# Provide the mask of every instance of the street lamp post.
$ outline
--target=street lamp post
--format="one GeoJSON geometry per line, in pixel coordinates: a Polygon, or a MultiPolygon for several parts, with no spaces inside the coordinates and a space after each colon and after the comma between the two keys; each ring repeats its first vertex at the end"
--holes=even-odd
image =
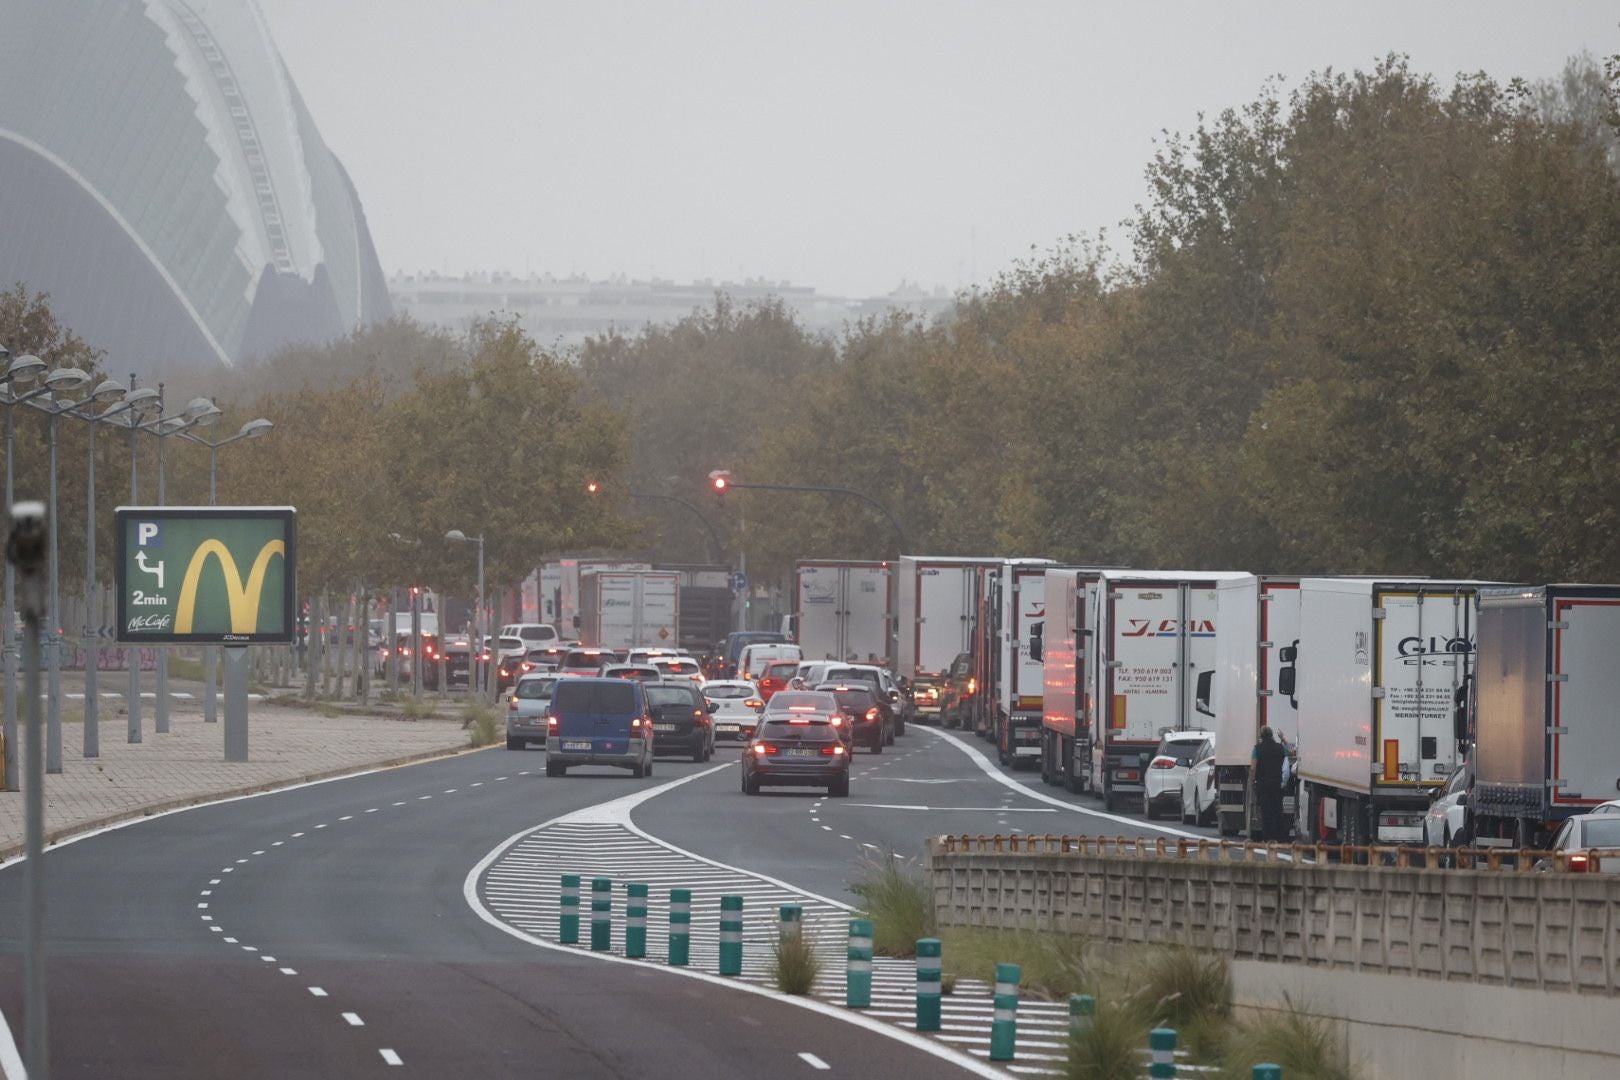
{"type": "Polygon", "coordinates": [[[45,387],[49,390],[47,412],[48,482],[48,581],[46,623],[49,640],[47,659],[46,770],[50,775],[62,772],[60,715],[62,630],[59,600],[59,555],[57,516],[57,417],[75,407],[77,403],[65,402],[57,397],[57,392],[75,390],[87,384],[92,376],[77,368],[56,368],[45,376],[45,387]]]}
{"type": "MultiPolygon", "coordinates": [[[[484,666],[483,678],[477,678],[477,659],[482,642],[481,626],[485,618],[485,603],[484,536],[469,537],[459,529],[452,529],[445,534],[445,540],[458,543],[476,543],[478,548],[477,581],[478,614],[474,626],[474,641],[469,644],[469,686],[476,679],[480,684],[477,696],[480,701],[484,700],[492,683],[489,675],[494,666],[498,649],[492,648],[490,662],[484,666]]],[[[441,636],[447,628],[440,626],[441,636]]]]}
{"type": "MultiPolygon", "coordinates": [[[[209,451],[209,506],[217,505],[217,456],[220,448],[245,439],[256,438],[272,428],[272,422],[264,418],[257,418],[244,424],[236,435],[217,441],[212,441],[188,431],[178,432],[181,438],[207,447],[209,451]]],[[[217,680],[218,647],[210,645],[204,648],[204,723],[217,723],[217,680]]]]}
{"type": "MultiPolygon", "coordinates": [[[[14,567],[7,559],[4,575],[3,623],[2,633],[4,678],[4,776],[6,791],[19,790],[17,711],[17,643],[15,638],[14,567]]],[[[9,360],[0,376],[0,383],[6,384],[5,456],[6,460],[5,507],[8,521],[13,499],[14,473],[14,413],[16,405],[50,391],[47,387],[39,387],[18,395],[16,388],[31,384],[42,375],[46,367],[45,362],[29,353],[9,360]]],[[[0,363],[10,358],[10,352],[0,345],[0,363]]]]}

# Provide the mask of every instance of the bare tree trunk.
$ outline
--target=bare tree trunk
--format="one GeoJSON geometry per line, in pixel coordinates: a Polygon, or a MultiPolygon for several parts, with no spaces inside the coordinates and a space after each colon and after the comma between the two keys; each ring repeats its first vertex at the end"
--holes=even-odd
{"type": "Polygon", "coordinates": [[[303,658],[306,700],[313,700],[316,692],[315,671],[315,664],[319,635],[318,629],[319,601],[318,597],[311,600],[311,613],[308,623],[305,638],[303,658]]]}

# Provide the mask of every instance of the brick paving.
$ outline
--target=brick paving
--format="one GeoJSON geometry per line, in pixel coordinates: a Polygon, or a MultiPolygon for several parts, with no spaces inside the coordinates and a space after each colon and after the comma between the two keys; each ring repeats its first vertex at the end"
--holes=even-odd
{"type": "MultiPolygon", "coordinates": [[[[46,832],[48,842],[114,822],[175,807],[454,752],[470,745],[456,708],[441,705],[438,716],[415,721],[383,708],[367,714],[324,717],[312,709],[256,703],[250,706],[248,763],[224,762],[222,723],[204,724],[199,701],[177,700],[171,709],[169,733],[160,735],[153,730],[152,700],[147,699],[142,710],[143,742],[127,742],[127,718],[122,701],[103,700],[100,710],[100,757],[84,759],[82,723],[63,722],[63,773],[45,776],[46,832]]],[[[0,859],[20,853],[24,835],[24,793],[0,790],[0,859]]],[[[64,715],[79,719],[79,701],[64,701],[64,715]]],[[[19,777],[26,771],[19,756],[19,777]]]]}

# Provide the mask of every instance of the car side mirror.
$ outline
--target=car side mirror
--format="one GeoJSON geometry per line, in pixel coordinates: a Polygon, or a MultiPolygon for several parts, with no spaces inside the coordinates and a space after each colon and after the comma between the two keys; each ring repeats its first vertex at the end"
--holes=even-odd
{"type": "Polygon", "coordinates": [[[719,707],[717,703],[710,701],[712,702],[707,702],[705,707],[707,712],[712,714],[717,711],[719,707]]]}
{"type": "Polygon", "coordinates": [[[1028,649],[1029,656],[1033,661],[1041,662],[1044,658],[1044,622],[1039,622],[1031,625],[1028,649]]]}
{"type": "Polygon", "coordinates": [[[901,700],[901,693],[897,690],[890,690],[888,693],[888,698],[891,704],[898,704],[901,700]]]}

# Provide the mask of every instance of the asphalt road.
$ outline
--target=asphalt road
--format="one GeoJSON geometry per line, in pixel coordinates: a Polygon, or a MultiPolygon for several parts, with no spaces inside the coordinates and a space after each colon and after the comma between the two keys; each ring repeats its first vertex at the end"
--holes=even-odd
{"type": "MultiPolygon", "coordinates": [[[[470,867],[508,836],[534,823],[707,767],[660,761],[655,777],[640,781],[606,770],[578,770],[565,779],[543,778],[543,754],[496,750],[192,810],[94,836],[49,853],[51,1052],[56,1077],[348,1077],[408,1070],[418,1075],[714,1078],[817,1073],[892,1077],[952,1075],[950,1066],[898,1041],[783,1003],[667,973],[536,948],[487,925],[468,908],[461,890],[470,867]]],[[[0,869],[0,1002],[20,1046],[23,1029],[20,953],[22,874],[16,863],[0,869]]]]}

